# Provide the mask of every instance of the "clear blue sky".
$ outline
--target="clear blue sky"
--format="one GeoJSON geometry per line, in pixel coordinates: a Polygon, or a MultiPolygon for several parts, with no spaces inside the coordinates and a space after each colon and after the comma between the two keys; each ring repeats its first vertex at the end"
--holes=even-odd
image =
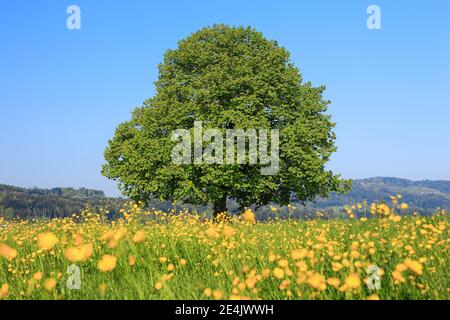
{"type": "Polygon", "coordinates": [[[0,183],[42,187],[67,186],[103,189],[110,195],[119,195],[115,183],[101,176],[100,169],[103,162],[103,151],[116,126],[130,117],[130,111],[155,93],[153,83],[157,78],[157,67],[166,49],[176,47],[177,41],[202,27],[216,23],[253,26],[268,38],[276,40],[292,53],[292,59],[307,80],[327,86],[326,97],[332,101],[329,111],[337,123],[336,129],[338,150],[329,166],[349,179],[376,176],[394,176],[415,179],[450,179],[450,1],[244,1],[109,1],[1,0],[0,6],[0,183]],[[382,30],[366,29],[366,8],[371,4],[380,5],[382,15],[382,30]],[[66,25],[66,9],[71,3],[81,7],[81,30],[67,30],[66,25]]]}

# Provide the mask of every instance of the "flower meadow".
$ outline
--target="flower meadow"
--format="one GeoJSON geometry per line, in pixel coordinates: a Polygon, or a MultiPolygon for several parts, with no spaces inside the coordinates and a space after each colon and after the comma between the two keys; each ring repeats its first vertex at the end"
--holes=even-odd
{"type": "Polygon", "coordinates": [[[438,210],[434,216],[402,215],[407,206],[395,195],[390,203],[358,204],[345,208],[347,219],[322,219],[320,212],[314,220],[282,220],[277,218],[263,222],[255,220],[255,215],[249,208],[242,215],[228,216],[223,215],[212,221],[199,213],[173,210],[169,212],[145,209],[133,203],[120,211],[120,218],[111,221],[106,218],[108,211],[93,212],[85,211],[66,218],[22,220],[6,220],[0,217],[0,299],[233,299],[421,299],[446,299],[450,298],[449,257],[449,215],[443,210],[438,210]],[[79,287],[75,289],[69,285],[75,275],[68,270],[79,269],[79,287]]]}

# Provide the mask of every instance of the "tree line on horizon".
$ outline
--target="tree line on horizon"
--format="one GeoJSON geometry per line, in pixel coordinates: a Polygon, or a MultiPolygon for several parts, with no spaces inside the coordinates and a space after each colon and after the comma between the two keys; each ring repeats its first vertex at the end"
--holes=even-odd
{"type": "MultiPolygon", "coordinates": [[[[274,204],[257,208],[258,218],[262,220],[277,216],[284,219],[289,215],[294,218],[310,218],[315,217],[318,210],[324,213],[325,218],[339,217],[344,216],[343,210],[344,206],[350,206],[356,203],[361,203],[365,200],[369,203],[383,201],[389,202],[389,195],[402,195],[402,201],[409,204],[408,213],[417,212],[423,214],[431,214],[439,208],[450,210],[450,181],[416,181],[394,178],[371,178],[369,179],[354,180],[352,190],[344,195],[330,194],[328,198],[319,198],[314,202],[309,202],[304,206],[299,203],[293,203],[294,207],[291,211],[286,207],[281,207],[274,204]],[[273,208],[277,208],[277,212],[273,212],[273,208]]],[[[97,211],[101,208],[106,208],[110,211],[109,218],[117,217],[121,208],[125,206],[129,199],[123,198],[114,198],[106,197],[103,191],[93,190],[84,188],[80,189],[66,188],[41,189],[35,188],[29,189],[5,185],[0,185],[0,217],[17,218],[46,218],[65,217],[88,208],[93,211],[97,211]]],[[[150,209],[166,211],[173,209],[180,210],[185,208],[203,213],[207,216],[212,214],[213,206],[197,206],[158,200],[154,198],[146,205],[150,209]]],[[[227,205],[231,214],[241,213],[238,204],[232,199],[228,199],[227,205]]]]}

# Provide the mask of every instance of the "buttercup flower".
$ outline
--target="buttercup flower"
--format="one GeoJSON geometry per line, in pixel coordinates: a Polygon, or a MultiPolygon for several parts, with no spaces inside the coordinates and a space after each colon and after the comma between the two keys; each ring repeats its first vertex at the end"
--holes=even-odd
{"type": "Polygon", "coordinates": [[[106,254],[102,256],[97,265],[99,270],[103,272],[108,272],[114,270],[116,266],[117,260],[118,259],[114,256],[106,254]]]}
{"type": "Polygon", "coordinates": [[[38,245],[41,250],[50,250],[54,248],[57,243],[58,245],[59,241],[55,234],[51,232],[45,232],[40,234],[39,234],[37,238],[38,240],[38,245]]]}

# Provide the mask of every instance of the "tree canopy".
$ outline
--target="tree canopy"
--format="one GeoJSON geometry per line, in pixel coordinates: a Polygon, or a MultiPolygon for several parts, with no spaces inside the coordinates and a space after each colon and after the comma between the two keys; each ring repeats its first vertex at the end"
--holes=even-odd
{"type": "Polygon", "coordinates": [[[123,193],[135,200],[146,201],[153,196],[172,201],[177,200],[194,204],[214,204],[215,213],[226,211],[226,198],[233,198],[243,207],[273,203],[284,205],[294,201],[307,201],[319,196],[326,197],[331,191],[342,191],[348,188],[349,183],[324,167],[335,149],[334,123],[326,112],[330,102],[323,98],[324,87],[315,87],[309,82],[303,82],[301,74],[291,61],[289,52],[274,41],[269,41],[259,32],[251,28],[217,25],[204,28],[179,42],[176,49],[166,51],[163,62],[159,66],[159,76],[156,82],[156,94],[133,111],[131,119],[119,125],[105,152],[105,162],[102,173],[107,177],[118,181],[123,193]],[[184,129],[193,132],[195,121],[201,121],[204,129],[212,128],[219,129],[225,137],[226,130],[256,128],[279,131],[279,163],[276,173],[269,175],[261,174],[262,163],[230,164],[197,164],[193,163],[177,164],[172,161],[172,150],[177,144],[172,135],[175,130],[184,129]]]}

